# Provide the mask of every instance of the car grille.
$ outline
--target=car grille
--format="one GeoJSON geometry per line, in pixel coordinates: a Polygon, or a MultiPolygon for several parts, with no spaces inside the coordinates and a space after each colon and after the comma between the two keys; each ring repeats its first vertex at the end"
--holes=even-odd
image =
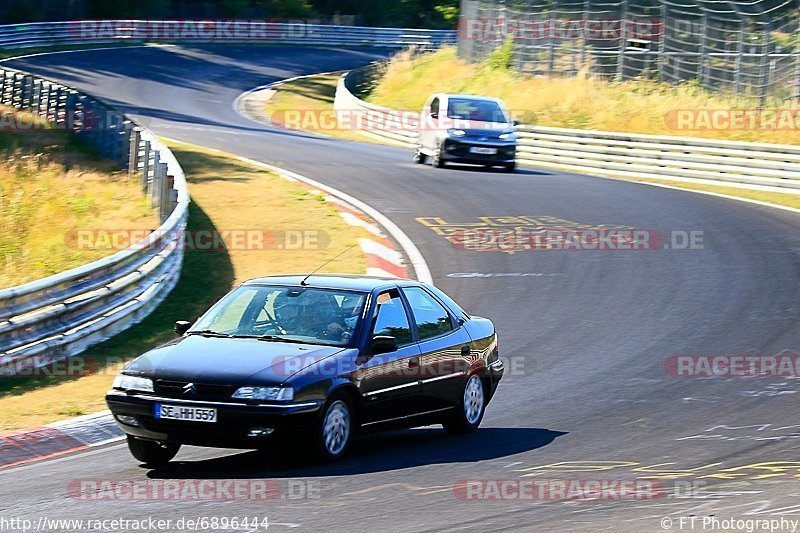
{"type": "Polygon", "coordinates": [[[187,386],[193,382],[181,381],[156,380],[154,384],[155,393],[163,397],[212,401],[223,401],[230,400],[237,388],[236,386],[210,384],[194,383],[194,393],[187,392],[187,386]]]}

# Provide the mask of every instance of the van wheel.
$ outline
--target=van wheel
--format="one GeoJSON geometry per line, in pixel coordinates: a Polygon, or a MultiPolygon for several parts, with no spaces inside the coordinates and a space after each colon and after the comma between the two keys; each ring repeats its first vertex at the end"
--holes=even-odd
{"type": "Polygon", "coordinates": [[[516,167],[516,163],[509,163],[504,166],[505,171],[509,173],[513,173],[514,172],[516,167]]]}
{"type": "Polygon", "coordinates": [[[443,168],[445,165],[444,161],[441,156],[441,148],[437,148],[437,149],[434,153],[431,163],[433,167],[438,168],[443,168]]]}
{"type": "Polygon", "coordinates": [[[417,150],[413,158],[413,162],[417,164],[423,164],[426,162],[427,156],[421,152],[422,151],[417,150]]]}

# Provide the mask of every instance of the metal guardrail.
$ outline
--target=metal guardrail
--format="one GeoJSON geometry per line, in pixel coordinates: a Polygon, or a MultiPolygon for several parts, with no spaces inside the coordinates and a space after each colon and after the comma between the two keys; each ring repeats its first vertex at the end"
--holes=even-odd
{"type": "Polygon", "coordinates": [[[147,42],[166,43],[205,43],[212,42],[274,44],[292,44],[338,46],[357,46],[438,48],[444,44],[456,44],[456,32],[451,30],[435,30],[400,28],[381,28],[301,23],[283,23],[263,21],[237,20],[88,20],[7,25],[0,26],[0,49],[15,50],[45,46],[66,46],[80,44],[138,44],[147,42]]]}
{"type": "MultiPolygon", "coordinates": [[[[517,129],[518,143],[517,162],[544,167],[570,170],[578,172],[621,177],[641,177],[675,181],[688,181],[717,182],[748,188],[767,188],[783,192],[800,194],[800,146],[755,143],[558,128],[526,125],[519,125],[517,129]]],[[[402,112],[368,103],[355,96],[356,89],[372,76],[371,70],[377,67],[373,65],[344,74],[337,85],[334,107],[337,113],[358,114],[365,127],[361,133],[401,146],[412,148],[417,146],[418,132],[408,128],[408,121],[401,118],[402,112]]]]}
{"type": "Polygon", "coordinates": [[[77,354],[87,347],[110,337],[144,318],[163,300],[178,281],[183,257],[183,238],[187,217],[189,196],[183,171],[172,153],[147,130],[95,98],[55,82],[9,68],[0,68],[0,104],[33,113],[47,120],[55,128],[71,131],[83,138],[103,156],[119,163],[121,168],[127,169],[131,179],[137,179],[161,218],[162,225],[144,239],[113,255],[80,267],[15,287],[0,290],[0,366],[3,375],[11,375],[77,354]]]}

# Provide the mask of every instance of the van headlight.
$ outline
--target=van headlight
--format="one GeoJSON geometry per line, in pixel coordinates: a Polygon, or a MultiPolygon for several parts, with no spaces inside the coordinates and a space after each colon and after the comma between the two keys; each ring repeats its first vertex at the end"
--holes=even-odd
{"type": "Polygon", "coordinates": [[[466,135],[465,131],[461,129],[448,129],[448,134],[454,137],[462,137],[466,135]]]}
{"type": "Polygon", "coordinates": [[[507,133],[503,133],[498,136],[499,139],[504,140],[512,138],[514,134],[510,132],[505,132],[507,133]]]}
{"type": "Polygon", "coordinates": [[[293,387],[242,387],[235,392],[232,397],[238,399],[259,400],[282,401],[291,401],[293,398],[293,387]]]}
{"type": "Polygon", "coordinates": [[[118,374],[114,380],[112,387],[116,389],[132,390],[146,392],[154,392],[152,379],[122,374],[118,374]]]}

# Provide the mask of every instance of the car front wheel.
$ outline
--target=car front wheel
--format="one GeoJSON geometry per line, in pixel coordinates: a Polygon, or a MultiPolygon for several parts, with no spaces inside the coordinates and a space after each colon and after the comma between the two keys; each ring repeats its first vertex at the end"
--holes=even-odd
{"type": "Polygon", "coordinates": [[[128,435],[127,442],[130,452],[134,458],[143,463],[148,465],[155,466],[164,465],[173,459],[177,454],[180,449],[180,444],[168,443],[161,443],[153,441],[142,440],[128,435]]]}
{"type": "Polygon", "coordinates": [[[458,434],[474,432],[479,426],[484,415],[486,404],[486,396],[482,380],[476,375],[472,375],[467,381],[462,397],[458,405],[447,420],[443,421],[443,426],[448,433],[458,434]]]}
{"type": "Polygon", "coordinates": [[[317,433],[317,454],[319,459],[326,462],[336,461],[346,455],[351,443],[354,430],[354,420],[352,402],[346,394],[339,393],[332,395],[327,404],[319,425],[317,433]]]}

